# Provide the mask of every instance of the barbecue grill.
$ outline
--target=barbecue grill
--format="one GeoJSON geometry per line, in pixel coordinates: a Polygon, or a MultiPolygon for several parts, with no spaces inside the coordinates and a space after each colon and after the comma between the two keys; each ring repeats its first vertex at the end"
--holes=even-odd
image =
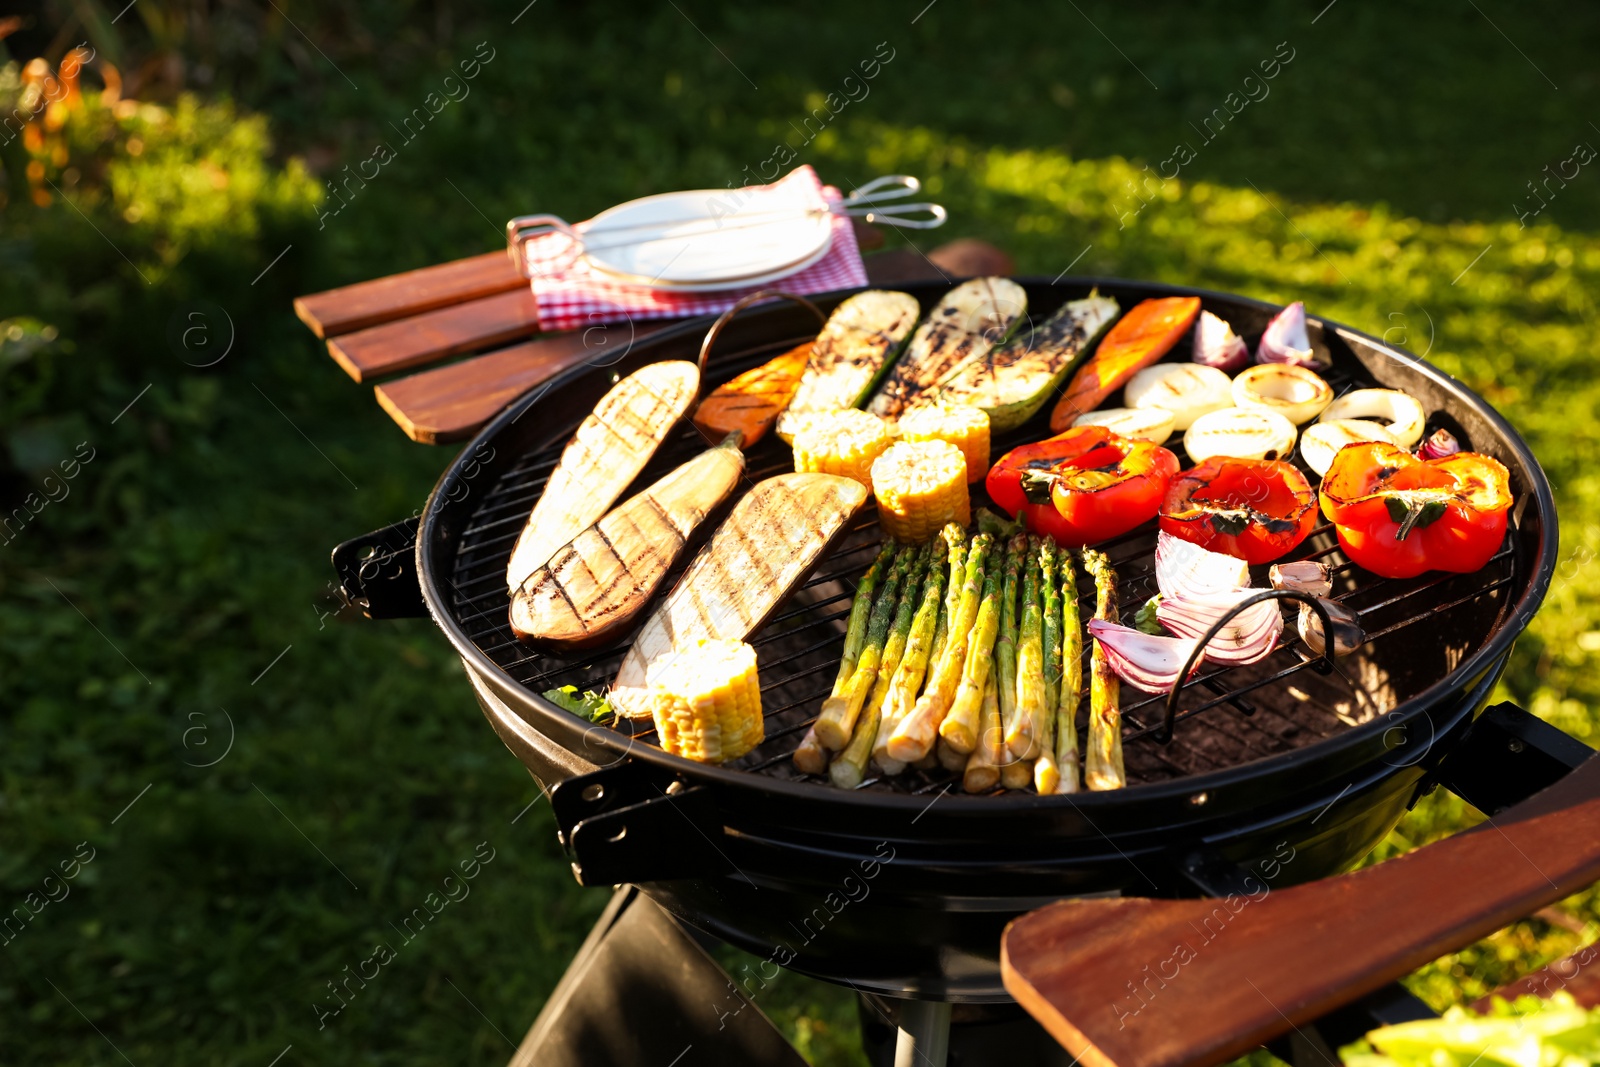
{"type": "MultiPolygon", "coordinates": [[[[633,637],[583,652],[555,653],[516,641],[508,625],[504,572],[510,550],[571,432],[615,381],[654,360],[696,359],[707,325],[692,322],[651,335],[618,357],[577,367],[517,400],[465,447],[440,480],[418,518],[344,543],[333,553],[346,593],[375,617],[430,613],[462,658],[479,703],[500,735],[547,790],[575,876],[585,885],[634,884],[684,923],[783,966],[885,997],[979,1005],[1009,1002],[999,974],[1000,933],[1012,918],[1068,895],[1188,896],[1227,892],[1240,872],[1255,872],[1278,888],[1346,870],[1384,837],[1411,804],[1451,773],[1513,647],[1547,592],[1556,558],[1557,522],[1548,482],[1523,440],[1487,403],[1449,376],[1376,338],[1331,322],[1310,319],[1311,339],[1336,392],[1377,385],[1404,389],[1464,444],[1507,465],[1516,499],[1504,545],[1481,572],[1383,580],[1348,563],[1324,525],[1287,558],[1318,558],[1333,570],[1334,598],[1357,613],[1368,636],[1362,648],[1331,666],[1291,635],[1271,657],[1250,667],[1204,668],[1172,701],[1127,691],[1123,713],[1128,789],[1043,798],[1027,792],[968,797],[944,770],[874,778],[847,792],[797,772],[790,758],[834,679],[854,582],[871,562],[880,537],[871,507],[864,509],[803,586],[750,640],[759,653],[767,738],[752,754],[724,766],[700,766],[657,749],[648,722],[591,726],[540,696],[555,686],[605,687],[633,637]]],[[[1233,295],[1120,279],[1025,280],[1031,325],[1095,287],[1127,308],[1148,297],[1194,295],[1253,345],[1278,307],[1233,295]]],[[[729,321],[709,354],[705,390],[815,335],[816,319],[804,309],[779,303],[747,310],[729,321]]],[[[1104,545],[1119,573],[1121,610],[1129,614],[1153,592],[1153,522],[1104,545]]],[[[672,436],[636,483],[643,487],[709,444],[690,426],[672,436]]],[[[748,454],[749,481],[792,469],[788,448],[770,437],[748,454]]],[[[995,453],[1043,435],[1042,418],[995,441],[995,453]]],[[[950,283],[902,285],[929,310],[950,283]]],[[[851,293],[815,298],[826,313],[851,293]]]]}

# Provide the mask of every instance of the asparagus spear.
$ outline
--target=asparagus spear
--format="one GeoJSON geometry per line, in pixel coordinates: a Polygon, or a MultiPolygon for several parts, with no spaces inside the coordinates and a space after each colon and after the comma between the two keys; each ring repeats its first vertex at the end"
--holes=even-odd
{"type": "Polygon", "coordinates": [[[1059,595],[1057,546],[1052,536],[1044,536],[1040,554],[1043,624],[1042,632],[1046,707],[1052,715],[1058,704],[1062,669],[1062,619],[1059,595]]]}
{"type": "Polygon", "coordinates": [[[820,775],[827,769],[828,753],[816,736],[815,726],[809,729],[793,754],[792,761],[795,769],[805,774],[820,775]]]}
{"type": "Polygon", "coordinates": [[[1055,769],[1059,779],[1051,791],[1058,793],[1075,793],[1081,788],[1078,762],[1078,739],[1076,717],[1081,698],[1082,680],[1082,635],[1077,586],[1077,579],[1070,552],[1062,552],[1061,557],[1061,595],[1059,599],[1062,632],[1064,636],[1062,655],[1062,675],[1056,711],[1055,738],[1055,769]]]}
{"type": "Polygon", "coordinates": [[[1018,611],[1017,604],[1022,560],[1026,550],[1026,533],[1018,533],[1007,541],[1004,578],[1002,589],[1001,627],[995,650],[995,662],[998,673],[997,687],[1003,732],[1009,732],[1016,720],[1016,699],[1018,611]]]}
{"type": "MultiPolygon", "coordinates": [[[[943,609],[945,571],[936,557],[930,559],[927,579],[922,592],[921,602],[911,623],[905,650],[896,668],[883,705],[879,736],[873,747],[873,758],[888,774],[898,774],[904,767],[903,763],[888,756],[888,739],[894,727],[911,712],[928,667],[937,623],[943,609]]],[[[943,535],[952,560],[965,540],[960,528],[951,524],[943,535]]]]}
{"type": "Polygon", "coordinates": [[[949,523],[941,533],[949,549],[949,575],[930,657],[930,663],[937,664],[943,655],[949,636],[950,623],[958,608],[965,575],[965,560],[968,547],[964,530],[957,523],[949,523]]]}
{"type": "Polygon", "coordinates": [[[962,675],[948,713],[939,727],[939,732],[957,752],[969,753],[976,745],[983,690],[994,665],[994,647],[1000,620],[999,594],[1002,583],[998,568],[992,566],[986,573],[982,600],[970,633],[962,675]]]}
{"type": "Polygon", "coordinates": [[[1001,764],[1000,783],[1003,788],[1009,790],[1019,790],[1025,788],[1033,778],[1033,770],[1035,761],[1019,759],[1012,756],[1008,747],[1004,756],[1010,760],[1001,764]]]}
{"type": "MultiPolygon", "coordinates": [[[[899,571],[905,561],[909,562],[897,602],[893,621],[879,653],[872,691],[856,719],[854,731],[843,751],[834,760],[829,769],[831,781],[840,788],[855,788],[863,779],[867,761],[880,732],[882,712],[889,687],[909,637],[914,611],[921,598],[923,578],[934,552],[931,546],[906,548],[896,557],[895,571],[899,571]]],[[[870,631],[868,644],[857,667],[858,673],[866,666],[872,651],[870,631]]],[[[896,581],[892,572],[890,583],[896,581]]]]}
{"type": "Polygon", "coordinates": [[[878,710],[881,716],[885,711],[885,703],[894,677],[909,642],[913,621],[923,600],[923,589],[935,547],[931,544],[913,550],[911,569],[901,590],[896,612],[882,651],[868,705],[878,710]]]}
{"type": "Polygon", "coordinates": [[[897,549],[895,541],[891,538],[884,541],[876,558],[860,580],[854,594],[839,671],[830,696],[843,697],[865,642],[869,616],[874,603],[874,593],[885,572],[890,566],[897,549]]]}
{"type": "Polygon", "coordinates": [[[1018,649],[1017,707],[1013,722],[1008,725],[1006,741],[1013,754],[1025,760],[1036,759],[1042,752],[1041,739],[1049,711],[1045,700],[1038,556],[1040,549],[1040,538],[1030,538],[1025,561],[1018,649]]]}
{"type": "Polygon", "coordinates": [[[941,737],[935,745],[935,751],[938,764],[948,771],[963,771],[970,759],[969,755],[958,752],[951,746],[947,740],[941,737]]]}
{"type": "Polygon", "coordinates": [[[960,602],[950,616],[949,637],[925,691],[910,714],[897,726],[890,739],[888,752],[892,758],[914,763],[930,752],[959,683],[974,622],[977,615],[992,538],[984,533],[973,538],[966,557],[960,602]]]}
{"type": "Polygon", "coordinates": [[[863,779],[867,762],[880,725],[880,714],[876,708],[869,706],[862,711],[855,725],[855,730],[848,744],[833,760],[829,768],[830,779],[836,787],[853,790],[863,779]]]}
{"type": "MultiPolygon", "coordinates": [[[[1096,641],[1092,650],[1091,671],[1090,714],[1086,750],[1085,781],[1089,790],[1109,790],[1123,787],[1126,783],[1122,750],[1120,716],[1120,682],[1111,669],[1100,643],[1096,641]]],[[[1116,576],[1105,554],[1084,549],[1083,555],[1084,567],[1094,576],[1096,591],[1096,618],[1116,623],[1116,576]]]]}
{"type": "Polygon", "coordinates": [[[819,739],[830,750],[838,751],[848,743],[855,723],[876,679],[877,668],[898,601],[899,590],[905,579],[916,551],[905,547],[898,552],[872,607],[860,655],[843,690],[825,699],[815,727],[819,739]]]}
{"type": "Polygon", "coordinates": [[[996,756],[1003,746],[1000,742],[1002,728],[995,673],[991,673],[984,689],[981,711],[978,743],[968,758],[963,776],[963,789],[969,793],[983,793],[993,789],[1000,779],[996,756]]]}

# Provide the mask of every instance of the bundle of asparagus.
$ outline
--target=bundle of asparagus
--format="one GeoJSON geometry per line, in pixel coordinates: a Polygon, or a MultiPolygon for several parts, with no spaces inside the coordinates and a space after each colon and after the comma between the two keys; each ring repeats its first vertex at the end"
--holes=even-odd
{"type": "MultiPolygon", "coordinates": [[[[808,774],[828,773],[835,786],[854,788],[864,780],[869,761],[887,776],[902,773],[908,765],[960,771],[966,792],[1033,787],[1040,795],[1122,787],[1125,783],[1121,746],[1119,683],[1097,644],[1092,651],[1087,759],[1080,773],[1077,717],[1083,690],[1083,630],[1073,556],[1051,538],[1016,534],[1000,542],[989,532],[971,537],[951,522],[932,545],[911,547],[888,541],[859,584],[847,626],[844,654],[833,690],[794,756],[795,767],[808,774]]],[[[1096,618],[1116,620],[1116,576],[1105,554],[1085,549],[1081,560],[1096,584],[1096,618]]]]}

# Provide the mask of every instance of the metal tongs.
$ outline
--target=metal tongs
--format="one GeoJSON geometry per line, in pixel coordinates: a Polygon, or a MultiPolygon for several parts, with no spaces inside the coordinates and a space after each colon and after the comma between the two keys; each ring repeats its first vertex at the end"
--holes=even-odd
{"type": "MultiPolygon", "coordinates": [[[[881,224],[908,229],[933,229],[947,221],[947,212],[939,203],[921,202],[881,207],[885,202],[903,199],[922,191],[920,180],[910,175],[885,175],[869,181],[839,201],[822,208],[798,210],[781,209],[753,212],[730,212],[726,219],[707,215],[703,229],[674,228],[667,237],[678,239],[791,222],[796,219],[829,214],[862,219],[869,224],[881,224]]],[[[517,216],[506,222],[507,252],[523,277],[532,278],[524,246],[529,239],[556,231],[567,237],[572,261],[587,253],[636,245],[663,239],[662,221],[595,228],[572,224],[550,213],[517,216]],[[618,239],[594,243],[598,237],[616,235],[618,239]],[[628,236],[644,231],[646,236],[628,236]]],[[[699,219],[673,219],[673,227],[699,219]]]]}

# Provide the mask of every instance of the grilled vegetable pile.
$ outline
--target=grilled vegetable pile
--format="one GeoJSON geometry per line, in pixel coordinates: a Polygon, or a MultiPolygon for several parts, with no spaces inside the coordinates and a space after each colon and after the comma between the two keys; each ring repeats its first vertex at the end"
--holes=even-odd
{"type": "Polygon", "coordinates": [[[507,567],[516,635],[564,649],[614,640],[636,624],[669,571],[731,497],[736,502],[637,635],[607,693],[550,692],[550,700],[588,719],[653,716],[662,748],[703,762],[739,758],[764,737],[754,651],[743,644],[800,582],[869,497],[886,540],[856,588],[835,683],[793,756],[795,769],[847,788],[914,767],[957,772],[967,792],[1030,788],[1042,794],[1122,788],[1121,686],[1165,694],[1202,666],[1254,664],[1279,648],[1285,621],[1277,600],[1256,601],[1248,567],[1272,563],[1271,584],[1318,599],[1299,608],[1298,634],[1312,652],[1345,655],[1365,642],[1358,617],[1336,601],[1326,566],[1292,556],[1324,515],[1352,563],[1385,577],[1480,569],[1500,548],[1513,498],[1504,466],[1468,451],[1412,397],[1390,388],[1357,389],[1338,396],[1323,375],[1330,364],[1298,301],[1273,317],[1254,348],[1194,297],[1143,300],[1126,313],[1096,290],[1032,325],[1023,288],[1001,277],[955,285],[919,322],[919,302],[903,292],[866,291],[841,302],[816,338],[720,385],[694,409],[700,374],[689,362],[654,363],[617,383],[578,428],[533,509],[507,567]],[[1126,626],[1117,607],[1117,575],[1100,545],[1159,518],[1155,595],[1126,626]],[[614,506],[685,415],[708,440],[724,440],[614,506]],[[744,453],[772,431],[792,448],[795,470],[738,493],[744,453]],[[1022,428],[1060,390],[1049,425],[990,465],[991,435],[1022,428]],[[968,532],[984,493],[1012,522],[979,507],[976,532],[968,532]],[[1080,572],[1093,587],[1092,610],[1079,599],[1080,572]]]}

